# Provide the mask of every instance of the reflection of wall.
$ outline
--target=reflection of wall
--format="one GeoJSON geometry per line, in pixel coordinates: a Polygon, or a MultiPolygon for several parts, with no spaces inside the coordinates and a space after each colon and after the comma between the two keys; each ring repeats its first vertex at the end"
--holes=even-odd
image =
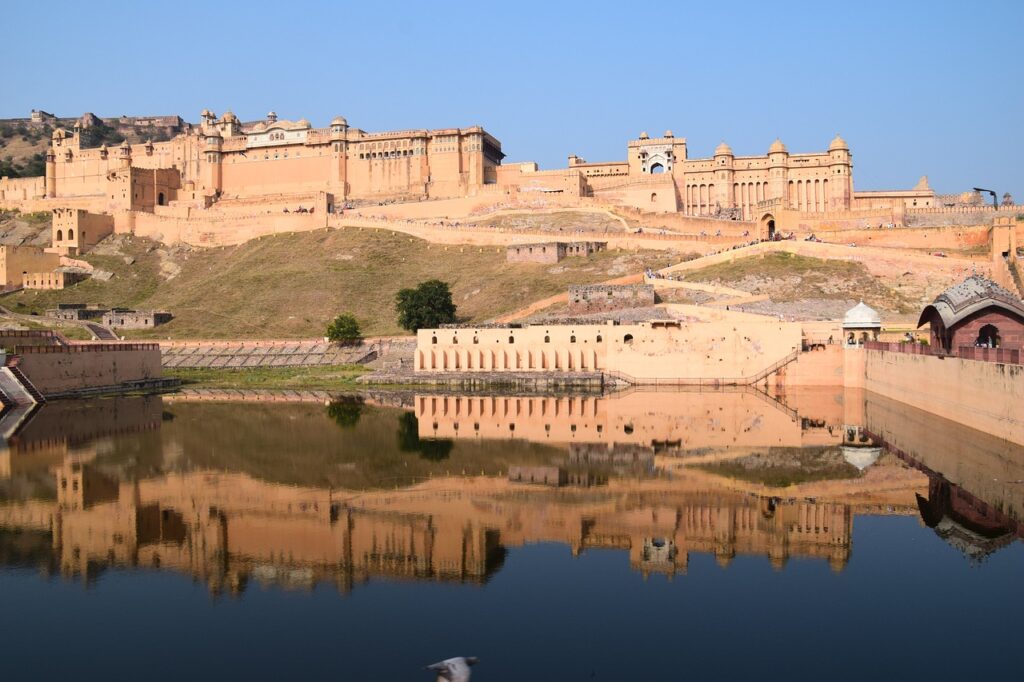
{"type": "Polygon", "coordinates": [[[1016,482],[1024,480],[1024,447],[1002,439],[993,434],[969,428],[951,420],[945,420],[901,402],[873,394],[867,394],[865,405],[865,422],[869,431],[882,439],[887,446],[902,452],[931,471],[940,472],[944,478],[997,508],[1019,522],[1024,520],[1024,486],[1016,482]]]}
{"type": "Polygon", "coordinates": [[[845,423],[839,419],[814,429],[808,428],[791,412],[764,395],[749,391],[655,393],[635,392],[622,396],[586,397],[419,396],[414,400],[420,438],[441,438],[522,439],[535,442],[572,443],[638,444],[660,451],[690,450],[707,447],[801,446],[809,436],[814,444],[837,444],[842,441],[841,429],[831,428],[845,423]]]}

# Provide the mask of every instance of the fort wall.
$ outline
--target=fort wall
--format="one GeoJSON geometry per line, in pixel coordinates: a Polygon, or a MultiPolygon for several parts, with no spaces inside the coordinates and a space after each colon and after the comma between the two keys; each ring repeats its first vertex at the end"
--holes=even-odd
{"type": "Polygon", "coordinates": [[[28,273],[51,271],[60,265],[60,256],[55,253],[49,253],[40,248],[27,246],[2,245],[0,249],[0,285],[5,289],[21,287],[23,283],[23,276],[28,273]]]}
{"type": "Polygon", "coordinates": [[[1024,403],[1024,366],[937,356],[870,350],[865,350],[866,357],[865,388],[869,391],[984,432],[998,435],[1015,443],[1024,444],[1024,415],[1019,407],[1024,403]]]}
{"type": "Polygon", "coordinates": [[[776,321],[766,317],[708,310],[712,319],[687,321],[655,321],[632,324],[534,325],[523,327],[424,329],[417,332],[417,348],[414,367],[417,371],[500,372],[585,372],[604,371],[634,382],[723,383],[748,379],[799,350],[802,344],[802,329],[799,323],[776,321]]]}
{"type": "Polygon", "coordinates": [[[616,310],[626,308],[647,307],[655,305],[655,291],[652,285],[574,285],[569,287],[568,296],[568,310],[571,315],[586,314],[616,310]]]}
{"type": "Polygon", "coordinates": [[[88,344],[65,346],[40,346],[19,348],[20,368],[39,391],[45,396],[106,387],[116,387],[126,383],[148,381],[161,378],[161,358],[159,345],[154,343],[135,344],[88,344]]]}

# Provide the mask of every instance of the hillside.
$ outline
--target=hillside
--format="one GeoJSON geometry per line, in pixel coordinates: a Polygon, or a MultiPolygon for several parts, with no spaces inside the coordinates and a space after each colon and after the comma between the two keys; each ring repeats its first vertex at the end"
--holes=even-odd
{"type": "Polygon", "coordinates": [[[862,263],[835,259],[821,259],[782,252],[739,259],[687,272],[683,277],[685,281],[718,284],[760,295],[769,295],[770,301],[742,305],[737,308],[751,312],[770,314],[782,314],[800,319],[839,319],[847,309],[861,300],[880,311],[901,316],[914,315],[920,310],[921,301],[929,300],[945,287],[908,272],[901,277],[884,278],[871,273],[862,263]]]}
{"type": "MultiPolygon", "coordinates": [[[[45,155],[55,128],[62,127],[70,131],[78,120],[77,118],[61,118],[52,123],[38,125],[28,123],[23,119],[0,119],[0,177],[20,177],[41,176],[45,174],[45,155]]],[[[83,130],[81,141],[82,148],[98,147],[103,144],[113,146],[125,141],[135,145],[150,139],[155,142],[170,139],[170,131],[151,127],[138,127],[116,126],[116,119],[107,119],[83,130]]]]}
{"type": "Polygon", "coordinates": [[[339,312],[350,311],[361,321],[365,335],[400,334],[392,304],[398,290],[435,277],[450,282],[461,320],[481,322],[539,299],[565,291],[569,284],[597,282],[665,265],[671,256],[663,252],[603,252],[587,258],[570,258],[557,265],[507,264],[503,248],[440,246],[394,232],[352,228],[265,237],[239,246],[211,249],[164,246],[144,239],[121,237],[110,238],[85,259],[100,269],[115,273],[109,282],[88,280],[64,291],[26,291],[0,297],[0,303],[18,312],[40,312],[62,301],[169,310],[176,319],[152,332],[127,332],[128,337],[217,338],[296,338],[322,335],[328,321],[339,312]]]}

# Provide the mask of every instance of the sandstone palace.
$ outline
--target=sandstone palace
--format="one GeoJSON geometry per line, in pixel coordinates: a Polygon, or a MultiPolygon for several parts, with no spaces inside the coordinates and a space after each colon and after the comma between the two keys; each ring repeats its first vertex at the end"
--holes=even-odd
{"type": "Polygon", "coordinates": [[[790,153],[780,139],[771,144],[765,155],[737,156],[723,141],[710,158],[688,158],[686,139],[667,131],[659,139],[643,134],[628,143],[626,161],[589,163],[572,154],[566,169],[541,172],[533,162],[502,165],[501,143],[481,127],[371,132],[352,127],[339,115],[325,128],[314,128],[308,120],[286,121],[269,112],[265,120],[243,123],[230,110],[219,117],[204,109],[199,125],[186,125],[183,132],[168,141],[86,149],[81,146],[79,128],[55,130],[47,157],[45,177],[2,180],[0,199],[8,202],[38,198],[62,199],[104,197],[107,209],[144,210],[179,202],[205,209],[221,199],[259,198],[310,192],[328,192],[334,200],[452,198],[518,190],[572,196],[617,195],[623,203],[654,211],[751,219],[759,203],[777,198],[789,208],[811,212],[843,210],[877,200],[907,199],[916,206],[931,206],[935,195],[925,183],[908,192],[856,193],[853,187],[851,150],[839,135],[822,152],[790,153]]]}
{"type": "Polygon", "coordinates": [[[500,141],[481,127],[372,132],[352,127],[340,116],[321,129],[304,119],[289,122],[270,112],[263,120],[243,122],[229,111],[220,116],[204,109],[196,125],[174,117],[139,118],[172,122],[160,129],[173,135],[165,141],[87,147],[81,140],[98,119],[90,113],[54,129],[45,156],[45,176],[0,179],[0,206],[25,211],[62,210],[60,235],[54,231],[54,246],[66,253],[79,253],[109,232],[132,233],[164,241],[211,245],[237,243],[265,234],[331,227],[338,212],[354,208],[365,219],[381,217],[366,210],[387,203],[389,221],[458,219],[501,208],[603,207],[633,211],[641,225],[671,226],[678,234],[771,237],[780,230],[857,229],[884,224],[908,224],[910,214],[983,209],[980,194],[937,196],[923,176],[913,189],[863,192],[854,188],[852,152],[838,134],[823,151],[792,153],[778,138],[760,155],[738,155],[723,141],[709,158],[689,158],[687,140],[668,131],[654,139],[644,132],[626,144],[626,160],[593,163],[571,154],[564,169],[542,170],[533,162],[505,163],[500,141]]]}

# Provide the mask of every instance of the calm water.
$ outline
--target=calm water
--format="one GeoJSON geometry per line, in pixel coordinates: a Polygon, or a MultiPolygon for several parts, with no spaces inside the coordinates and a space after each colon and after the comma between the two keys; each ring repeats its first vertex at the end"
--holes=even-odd
{"type": "Polygon", "coordinates": [[[23,421],[3,421],[8,444],[0,452],[0,675],[1,679],[316,679],[432,681],[422,665],[453,655],[477,655],[476,680],[803,679],[1019,679],[1024,669],[1017,644],[1024,597],[1021,514],[1024,507],[1024,449],[869,394],[807,390],[776,399],[752,392],[632,394],[600,398],[516,398],[413,395],[300,401],[220,401],[203,394],[53,402],[23,421]]]}

